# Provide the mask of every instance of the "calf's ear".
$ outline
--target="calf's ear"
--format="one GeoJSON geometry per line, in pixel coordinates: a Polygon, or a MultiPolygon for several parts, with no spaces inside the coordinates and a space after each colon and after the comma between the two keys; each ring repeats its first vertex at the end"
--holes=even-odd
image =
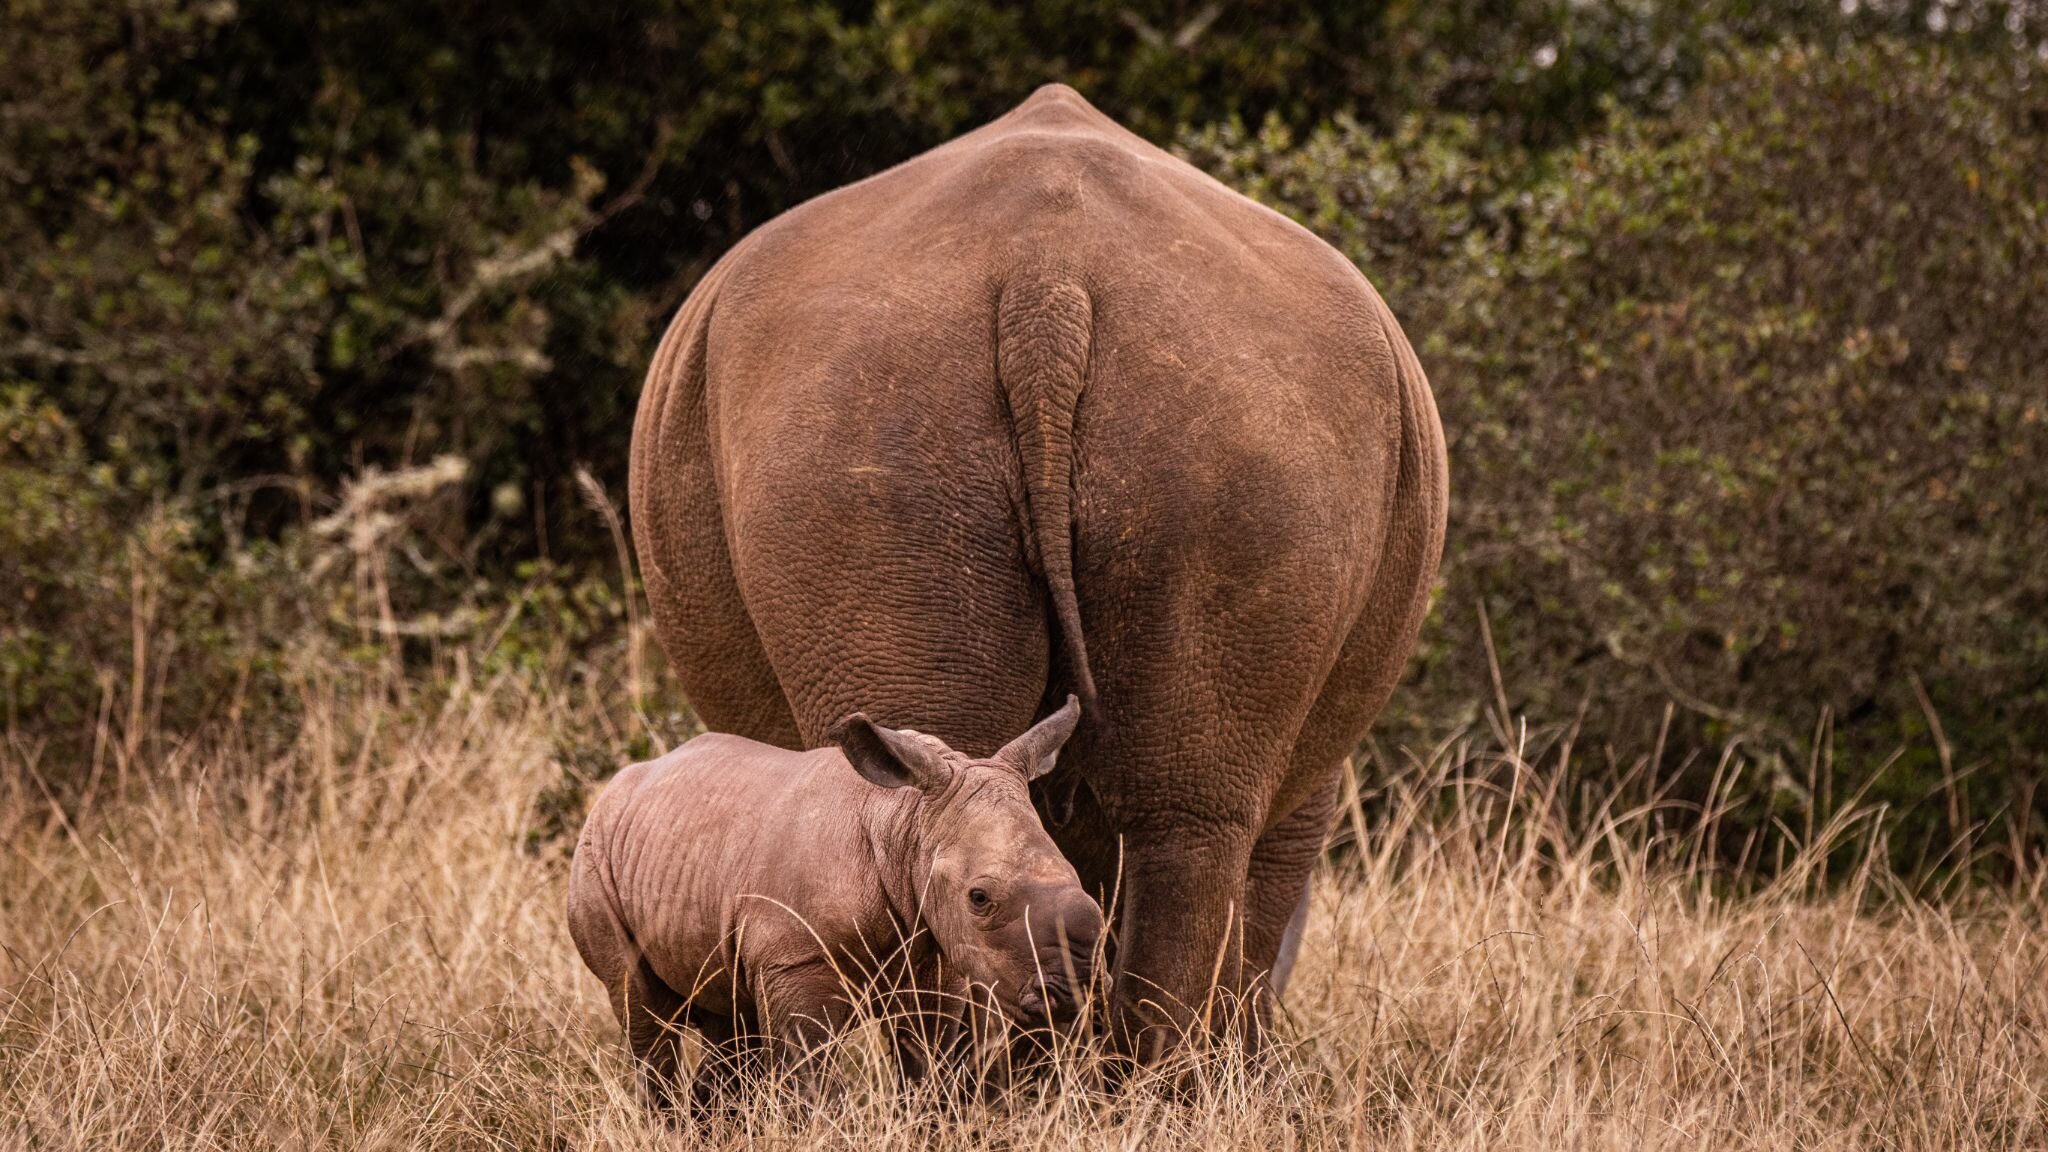
{"type": "Polygon", "coordinates": [[[856,712],[837,723],[828,735],[859,773],[870,782],[884,788],[913,787],[926,791],[935,791],[943,787],[950,775],[950,770],[939,751],[915,735],[873,723],[865,714],[856,712]]]}
{"type": "Polygon", "coordinates": [[[1029,780],[1035,780],[1054,768],[1058,752],[1074,732],[1080,717],[1080,705],[1077,697],[1070,694],[1064,706],[1003,747],[994,757],[1013,766],[1029,780]]]}

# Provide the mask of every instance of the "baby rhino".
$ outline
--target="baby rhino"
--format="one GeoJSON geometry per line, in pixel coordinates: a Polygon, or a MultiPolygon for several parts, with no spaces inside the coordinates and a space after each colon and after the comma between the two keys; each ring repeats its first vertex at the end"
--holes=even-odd
{"type": "MultiPolygon", "coordinates": [[[[836,746],[796,753],[728,735],[701,735],[659,759],[625,768],[605,789],[586,822],[575,853],[569,896],[569,928],[584,962],[606,985],[652,1104],[666,1108],[679,1070],[678,1029],[692,1027],[711,1045],[693,1087],[702,1104],[760,1056],[801,1056],[852,1015],[856,998],[876,993],[902,1027],[958,1029],[966,1006],[992,1006],[1015,1022],[1043,1024],[1071,1018],[1103,923],[1100,911],[1040,824],[1026,784],[1049,770],[1080,715],[1071,696],[1063,707],[987,759],[970,759],[931,736],[883,727],[856,713],[834,729],[836,746]]],[[[899,1036],[899,1052],[913,1060],[909,1037],[899,1036]]]]}

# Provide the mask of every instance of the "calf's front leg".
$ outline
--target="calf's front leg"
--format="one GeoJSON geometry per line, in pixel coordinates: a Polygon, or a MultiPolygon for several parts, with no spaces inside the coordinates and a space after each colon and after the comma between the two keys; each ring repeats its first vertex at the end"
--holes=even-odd
{"type": "Polygon", "coordinates": [[[838,972],[823,958],[757,972],[754,993],[766,1034],[763,1039],[778,1071],[804,1096],[817,1097],[830,1089],[829,1046],[833,1037],[847,1026],[854,1013],[849,991],[838,972]]]}

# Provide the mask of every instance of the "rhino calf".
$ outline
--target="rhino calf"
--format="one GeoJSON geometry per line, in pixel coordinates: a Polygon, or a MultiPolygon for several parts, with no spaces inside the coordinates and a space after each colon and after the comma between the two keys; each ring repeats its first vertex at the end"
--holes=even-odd
{"type": "Polygon", "coordinates": [[[1053,1023],[1073,1017],[1103,923],[1100,910],[1038,821],[1026,785],[1049,769],[1079,719],[1078,701],[1067,704],[987,759],[970,759],[931,736],[883,727],[856,713],[833,730],[835,745],[799,754],[730,735],[703,734],[657,760],[628,766],[607,786],[590,813],[575,851],[569,893],[569,928],[584,962],[606,985],[651,1104],[665,1109],[678,1078],[680,1028],[693,1028],[710,1046],[694,1080],[696,1098],[706,1101],[759,1059],[803,1055],[851,1015],[861,996],[882,995],[898,1028],[957,1028],[966,1008],[992,1008],[1021,1023],[1053,1023]]]}

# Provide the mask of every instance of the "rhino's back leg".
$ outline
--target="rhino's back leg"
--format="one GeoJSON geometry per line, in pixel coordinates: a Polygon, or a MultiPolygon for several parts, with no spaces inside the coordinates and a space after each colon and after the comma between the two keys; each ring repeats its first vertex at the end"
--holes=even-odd
{"type": "Polygon", "coordinates": [[[1327,786],[1262,833],[1253,847],[1247,875],[1245,950],[1256,999],[1252,1025],[1259,1029],[1271,1021],[1272,998],[1282,995],[1291,976],[1306,921],[1312,874],[1338,806],[1338,777],[1333,773],[1327,786]]]}
{"type": "Polygon", "coordinates": [[[685,1000],[657,977],[643,957],[614,992],[614,1010],[622,1019],[642,1089],[651,1108],[666,1113],[673,1107],[674,1094],[680,1082],[682,1030],[688,1025],[685,1000]]]}
{"type": "Polygon", "coordinates": [[[1342,777],[1350,755],[1390,696],[1412,644],[1399,635],[1426,589],[1414,590],[1404,573],[1395,573],[1398,587],[1388,590],[1378,587],[1355,625],[1297,737],[1287,778],[1302,783],[1303,791],[1282,798],[1252,847],[1246,895],[1245,959],[1251,974],[1265,973],[1253,1025],[1269,1023],[1272,997],[1284,994],[1293,969],[1306,920],[1310,878],[1341,803],[1342,777]]]}
{"type": "Polygon", "coordinates": [[[670,1107],[679,1072],[681,1027],[685,1026],[686,1001],[655,974],[627,927],[620,921],[610,892],[604,853],[592,844],[592,824],[588,824],[572,864],[568,916],[570,935],[586,965],[605,987],[610,1006],[625,1035],[642,1091],[651,1107],[665,1111],[670,1107]]]}

